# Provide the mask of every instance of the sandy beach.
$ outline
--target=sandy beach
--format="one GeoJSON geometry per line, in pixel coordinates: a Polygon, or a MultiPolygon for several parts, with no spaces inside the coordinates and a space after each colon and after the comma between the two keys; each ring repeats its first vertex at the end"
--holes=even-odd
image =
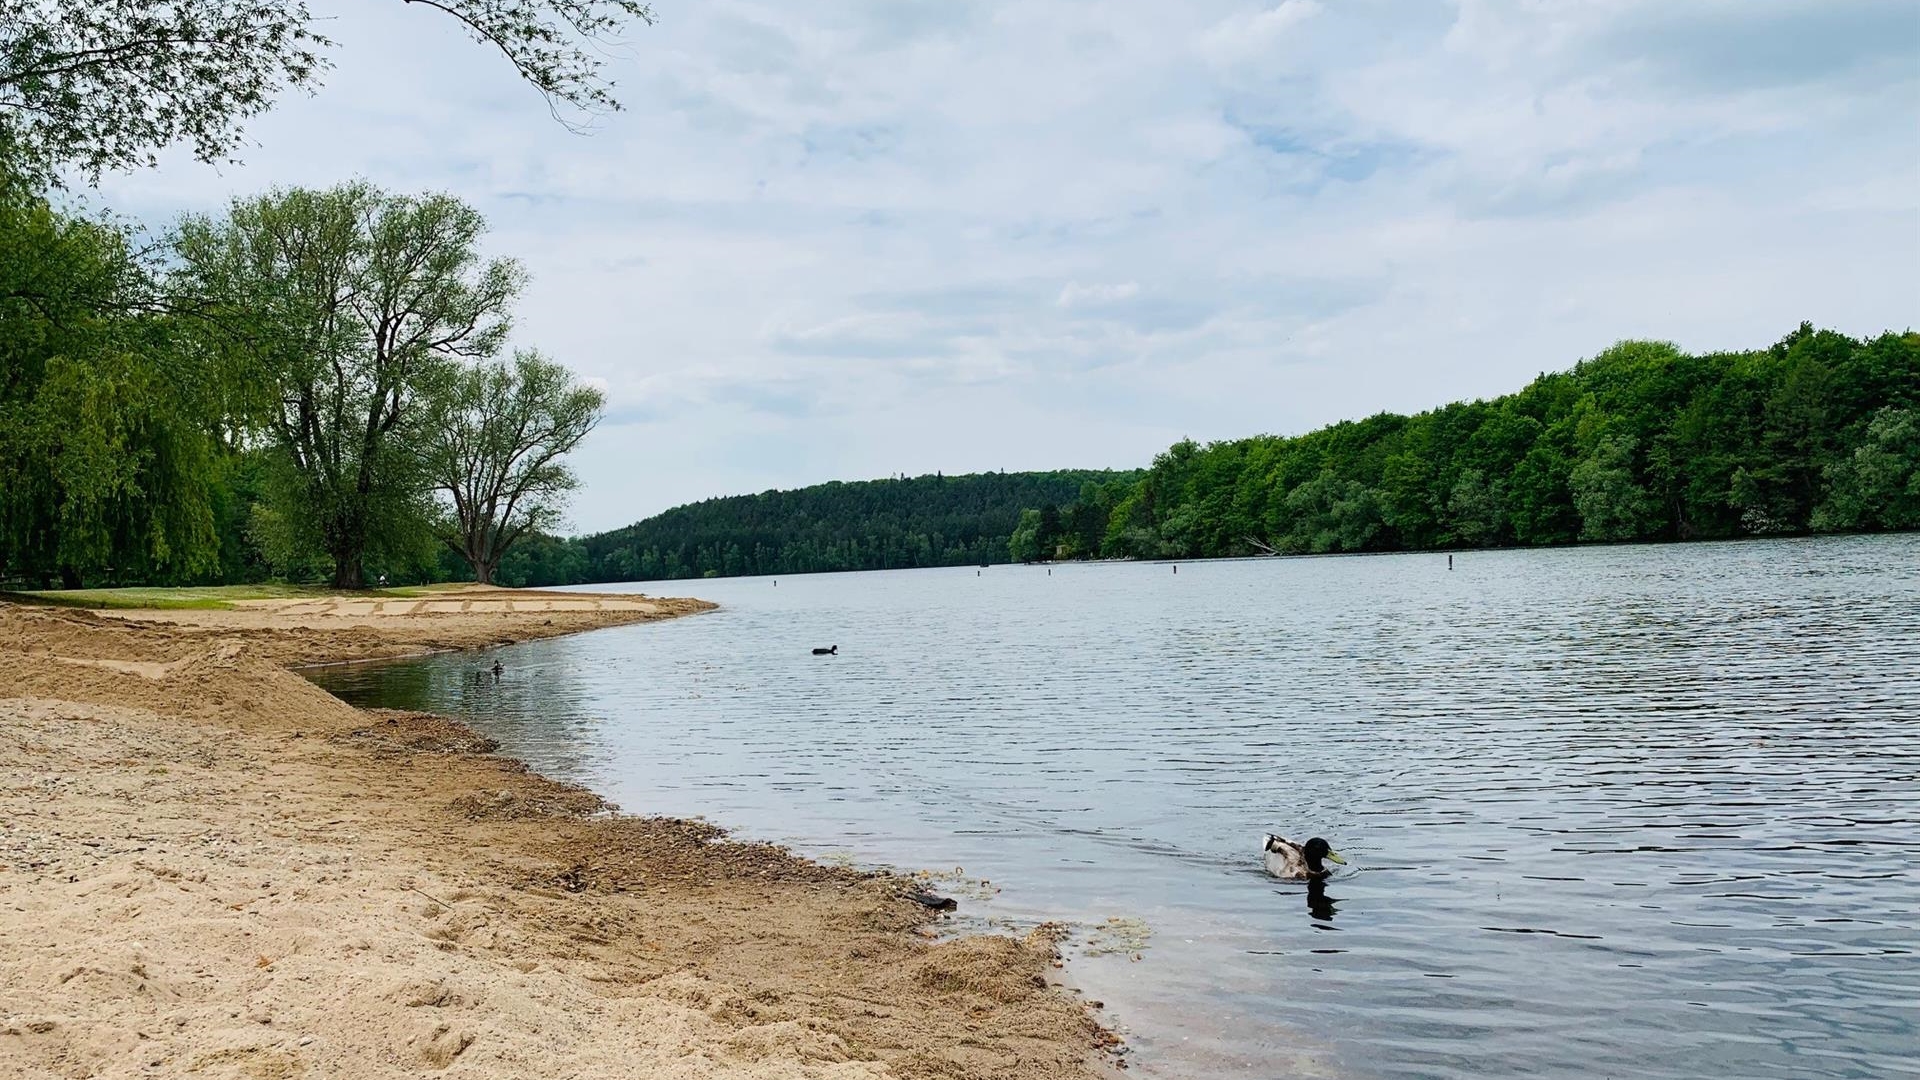
{"type": "Polygon", "coordinates": [[[1108,1041],[1083,1002],[1049,982],[1056,956],[1048,934],[933,941],[934,913],[904,896],[905,880],[816,864],[767,845],[733,842],[707,823],[614,815],[594,793],[537,777],[445,717],[355,710],[312,686],[288,667],[494,644],[695,613],[712,605],[689,601],[475,590],[418,601],[298,600],[247,602],[226,610],[94,612],[0,604],[0,1076],[453,1077],[859,1078],[1057,1080],[1113,1075],[1100,1050],[1108,1041]]]}

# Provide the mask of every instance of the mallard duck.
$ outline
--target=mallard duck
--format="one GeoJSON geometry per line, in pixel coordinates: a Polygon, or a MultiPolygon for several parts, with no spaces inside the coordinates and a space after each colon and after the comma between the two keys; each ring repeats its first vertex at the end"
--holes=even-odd
{"type": "Polygon", "coordinates": [[[1274,877],[1290,880],[1318,880],[1326,877],[1332,872],[1322,864],[1327,859],[1344,865],[1346,860],[1322,838],[1314,837],[1301,844],[1273,834],[1263,834],[1263,860],[1266,871],[1274,877]]]}

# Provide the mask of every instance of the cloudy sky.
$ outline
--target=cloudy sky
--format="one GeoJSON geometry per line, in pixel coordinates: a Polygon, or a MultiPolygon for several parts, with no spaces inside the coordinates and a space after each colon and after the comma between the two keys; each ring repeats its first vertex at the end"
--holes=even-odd
{"type": "Polygon", "coordinates": [[[810,0],[657,0],[658,26],[633,30],[610,70],[629,109],[575,136],[499,60],[428,9],[391,0],[319,0],[338,65],[319,94],[289,100],[253,126],[245,164],[214,169],[175,155],[158,171],[109,179],[98,200],[153,223],[274,184],[322,185],[360,175],[395,190],[450,190],[490,215],[492,252],[522,259],[534,277],[516,318],[516,343],[538,347],[608,387],[610,414],[576,458],[586,484],[572,511],[579,530],[611,528],[692,498],[902,473],[1141,465],[1175,439],[1299,432],[1338,419],[1499,394],[1629,336],[1663,338],[1693,350],[1766,345],[1804,319],[1859,335],[1920,325],[1920,7],[1909,0],[1283,0],[810,0]]]}

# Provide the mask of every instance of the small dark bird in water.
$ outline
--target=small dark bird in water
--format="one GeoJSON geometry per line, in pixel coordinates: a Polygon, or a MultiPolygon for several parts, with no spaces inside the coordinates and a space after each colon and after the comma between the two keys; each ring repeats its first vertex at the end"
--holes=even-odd
{"type": "Polygon", "coordinates": [[[1322,862],[1327,859],[1344,865],[1346,860],[1323,839],[1316,836],[1301,844],[1273,834],[1263,834],[1263,860],[1266,871],[1272,876],[1287,880],[1317,880],[1326,878],[1331,872],[1322,862]]]}
{"type": "Polygon", "coordinates": [[[837,645],[830,647],[817,647],[811,650],[813,655],[837,655],[837,645]]]}

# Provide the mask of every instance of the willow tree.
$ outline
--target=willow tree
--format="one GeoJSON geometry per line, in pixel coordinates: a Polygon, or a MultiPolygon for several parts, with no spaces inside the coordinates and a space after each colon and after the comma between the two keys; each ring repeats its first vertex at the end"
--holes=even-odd
{"type": "Polygon", "coordinates": [[[205,382],[189,356],[175,352],[167,321],[151,312],[151,280],[132,253],[127,234],[110,224],[67,214],[0,177],[0,579],[17,576],[44,583],[56,577],[70,587],[102,574],[139,580],[179,579],[211,568],[217,549],[211,505],[213,440],[194,385],[205,382]]]}
{"type": "Polygon", "coordinates": [[[561,460],[596,426],[605,402],[600,391],[578,383],[567,369],[530,351],[517,352],[511,363],[494,362],[468,366],[454,373],[439,395],[426,429],[425,457],[432,482],[451,504],[451,517],[443,540],[469,563],[479,584],[491,584],[504,556],[521,538],[559,523],[565,498],[578,481],[561,460]]]}
{"type": "Polygon", "coordinates": [[[485,223],[473,208],[447,195],[399,196],[357,182],[322,191],[294,189],[236,201],[223,218],[187,218],[176,236],[179,288],[196,306],[208,334],[254,392],[238,404],[274,451],[279,480],[269,488],[268,511],[275,525],[329,557],[335,588],[362,588],[368,554],[393,551],[422,535],[431,506],[423,455],[432,395],[451,379],[459,362],[493,356],[508,333],[508,309],[525,276],[511,260],[482,261],[477,249],[485,223]]]}
{"type": "MultiPolygon", "coordinates": [[[[243,126],[285,92],[316,86],[332,44],[316,29],[316,20],[302,0],[0,0],[0,154],[33,179],[46,182],[68,167],[96,180],[103,171],[151,164],[158,149],[185,142],[202,161],[228,160],[243,142],[243,126]]],[[[449,18],[473,39],[495,53],[546,99],[563,123],[621,107],[603,73],[605,46],[627,24],[651,22],[652,13],[640,0],[394,0],[449,18]]]]}

